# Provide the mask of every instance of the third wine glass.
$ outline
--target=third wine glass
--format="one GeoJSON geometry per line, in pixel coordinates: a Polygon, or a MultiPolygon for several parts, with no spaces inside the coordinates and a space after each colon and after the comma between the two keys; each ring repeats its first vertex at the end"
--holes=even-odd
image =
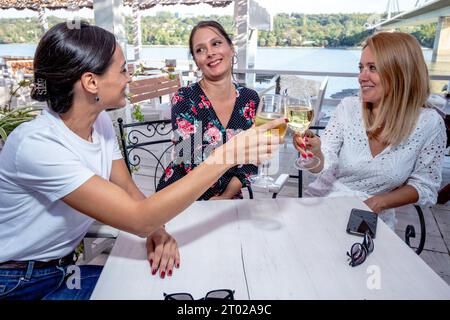
{"type": "MultiPolygon", "coordinates": [[[[285,98],[286,102],[286,106],[287,116],[289,120],[288,125],[293,131],[303,136],[305,131],[308,129],[311,123],[314,118],[314,109],[311,103],[310,99],[306,93],[303,97],[296,98],[287,96],[285,98]]],[[[311,157],[306,158],[300,157],[294,162],[294,166],[299,170],[308,170],[313,169],[320,165],[321,161],[318,157],[315,156],[311,157]]]]}

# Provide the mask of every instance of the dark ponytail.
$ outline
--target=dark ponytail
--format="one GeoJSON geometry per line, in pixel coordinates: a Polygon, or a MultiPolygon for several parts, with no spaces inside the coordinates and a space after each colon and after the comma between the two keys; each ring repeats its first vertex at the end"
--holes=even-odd
{"type": "Polygon", "coordinates": [[[67,23],[59,23],[46,32],[38,44],[34,58],[34,82],[32,85],[31,97],[35,100],[40,101],[46,101],[49,107],[54,111],[60,114],[67,112],[73,104],[73,89],[74,85],[81,77],[84,72],[91,72],[97,74],[104,74],[112,61],[112,57],[116,48],[116,40],[113,34],[99,27],[90,25],[86,22],[81,22],[80,28],[69,28],[67,23]]]}

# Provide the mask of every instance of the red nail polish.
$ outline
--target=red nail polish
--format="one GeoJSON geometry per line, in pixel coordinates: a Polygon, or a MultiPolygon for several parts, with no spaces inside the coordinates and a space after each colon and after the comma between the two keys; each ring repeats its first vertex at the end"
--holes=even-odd
{"type": "Polygon", "coordinates": [[[165,277],[165,272],[164,271],[162,272],[161,273],[160,277],[163,278],[165,277]]]}
{"type": "Polygon", "coordinates": [[[301,154],[303,158],[307,158],[306,154],[301,154]]]}
{"type": "Polygon", "coordinates": [[[300,147],[304,149],[306,148],[305,144],[300,144],[300,147]]]}
{"type": "Polygon", "coordinates": [[[177,262],[176,267],[179,268],[180,264],[178,263],[177,262]]]}
{"type": "Polygon", "coordinates": [[[314,156],[312,153],[307,155],[309,156],[307,157],[313,158],[314,156]]]}
{"type": "Polygon", "coordinates": [[[287,118],[285,118],[285,122],[288,123],[289,121],[289,119],[287,118]]]}
{"type": "Polygon", "coordinates": [[[168,276],[172,276],[172,270],[169,270],[168,272],[168,276]]]}
{"type": "Polygon", "coordinates": [[[150,265],[154,264],[153,263],[153,261],[154,260],[150,259],[150,265]]]}
{"type": "Polygon", "coordinates": [[[157,271],[157,269],[153,269],[152,271],[152,275],[155,275],[157,271]]]}

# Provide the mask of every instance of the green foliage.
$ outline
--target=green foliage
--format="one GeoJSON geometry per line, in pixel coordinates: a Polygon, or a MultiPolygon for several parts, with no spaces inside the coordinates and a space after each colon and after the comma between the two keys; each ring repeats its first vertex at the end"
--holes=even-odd
{"type": "Polygon", "coordinates": [[[22,107],[9,110],[6,108],[0,108],[0,140],[6,141],[7,137],[16,127],[25,122],[32,120],[35,116],[37,110],[30,107],[22,107]]]}
{"type": "MultiPolygon", "coordinates": [[[[313,46],[318,47],[359,46],[369,33],[364,26],[372,14],[368,13],[344,14],[305,14],[295,13],[289,14],[281,13],[274,16],[274,30],[270,32],[264,31],[259,32],[258,43],[260,47],[285,46],[313,46]]],[[[187,45],[191,30],[200,20],[215,20],[222,24],[227,32],[232,36],[236,33],[233,16],[201,16],[182,18],[178,18],[170,12],[159,12],[154,16],[143,16],[141,20],[142,40],[143,45],[187,45]]],[[[0,19],[0,43],[37,43],[42,34],[37,18],[23,18],[19,19],[0,19]]],[[[401,29],[414,35],[424,47],[432,47],[435,35],[436,23],[432,23],[401,29]]],[[[133,31],[132,18],[127,16],[126,20],[127,40],[131,45],[133,41],[133,31]]],[[[51,16],[48,18],[49,26],[65,20],[51,16]]]]}
{"type": "MultiPolygon", "coordinates": [[[[42,30],[37,17],[31,18],[15,18],[11,19],[5,18],[0,19],[0,43],[37,43],[43,34],[42,30]]],[[[53,16],[49,16],[47,20],[48,22],[49,28],[58,23],[65,21],[64,19],[58,18],[53,16]]],[[[87,19],[90,24],[94,22],[91,20],[87,19]]]]}
{"type": "Polygon", "coordinates": [[[133,109],[132,114],[133,119],[134,119],[139,122],[143,122],[144,120],[144,116],[141,109],[140,104],[137,103],[133,105],[133,109]]]}
{"type": "Polygon", "coordinates": [[[10,98],[8,102],[4,107],[0,107],[0,140],[6,141],[8,136],[16,127],[25,122],[32,120],[41,109],[36,109],[29,106],[24,106],[12,109],[11,105],[13,97],[19,97],[18,93],[20,89],[29,86],[30,80],[22,80],[16,85],[11,85],[9,92],[10,98]]]}

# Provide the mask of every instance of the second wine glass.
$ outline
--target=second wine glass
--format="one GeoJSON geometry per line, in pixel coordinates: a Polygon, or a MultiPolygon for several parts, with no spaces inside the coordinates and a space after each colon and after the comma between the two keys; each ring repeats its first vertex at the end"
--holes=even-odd
{"type": "MultiPolygon", "coordinates": [[[[257,111],[255,121],[255,125],[259,126],[264,124],[275,119],[282,118],[286,117],[284,96],[277,94],[263,94],[261,98],[257,111]]],[[[270,165],[270,161],[265,162],[265,163],[258,167],[258,175],[251,178],[252,185],[259,187],[265,188],[267,190],[270,185],[274,183],[274,179],[270,177],[269,172],[270,165]]],[[[287,126],[285,122],[276,128],[271,130],[278,130],[278,135],[282,138],[285,134],[287,130],[287,126]]],[[[270,130],[267,134],[271,134],[270,130]]]]}

